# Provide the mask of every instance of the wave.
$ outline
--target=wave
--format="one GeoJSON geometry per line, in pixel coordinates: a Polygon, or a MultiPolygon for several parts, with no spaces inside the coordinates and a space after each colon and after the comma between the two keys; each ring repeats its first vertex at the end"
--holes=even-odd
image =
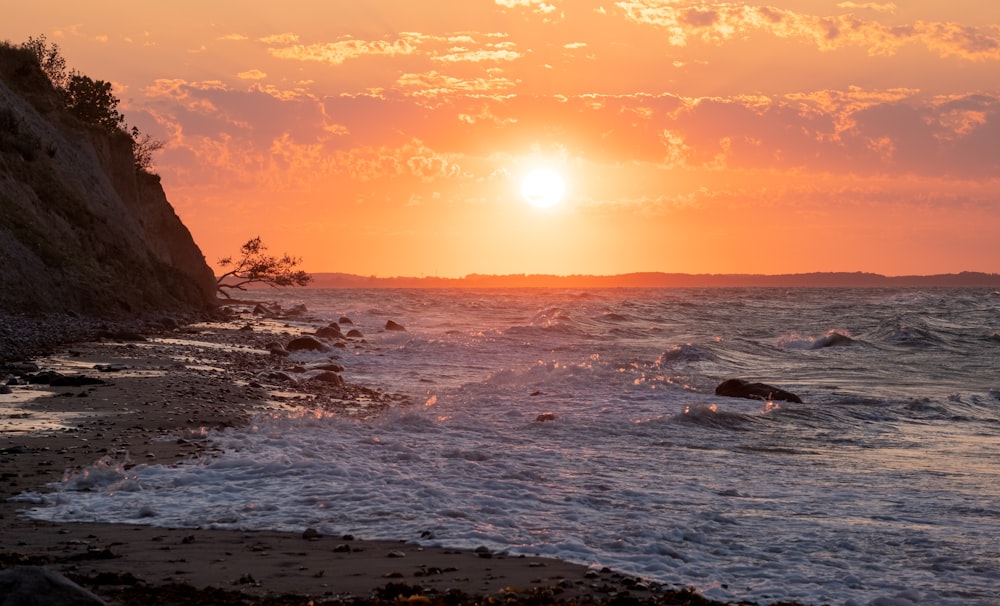
{"type": "Polygon", "coordinates": [[[823,335],[819,337],[803,337],[795,333],[783,336],[778,339],[778,346],[790,350],[814,350],[829,347],[839,347],[855,345],[857,341],[849,335],[847,331],[842,329],[831,329],[823,335]]]}
{"type": "Polygon", "coordinates": [[[666,366],[676,363],[711,361],[717,360],[717,356],[709,350],[697,345],[688,343],[686,344],[676,345],[663,353],[657,358],[656,363],[659,366],[666,366]]]}

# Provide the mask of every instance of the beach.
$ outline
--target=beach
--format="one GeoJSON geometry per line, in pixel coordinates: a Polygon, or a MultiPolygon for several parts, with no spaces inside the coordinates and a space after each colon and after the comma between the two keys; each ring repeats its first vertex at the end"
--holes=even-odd
{"type": "MultiPolygon", "coordinates": [[[[615,572],[548,558],[516,556],[484,549],[456,550],[392,541],[364,541],[348,535],[327,536],[310,527],[288,532],[162,528],[138,519],[136,524],[55,523],[33,520],[25,514],[52,490],[51,484],[67,479],[85,484],[87,475],[146,464],[171,465],[181,461],[214,457],[208,432],[248,424],[258,415],[293,407],[308,407],[355,416],[384,414],[389,408],[410,406],[406,396],[381,392],[352,384],[348,372],[342,385],[315,368],[304,368],[268,348],[300,336],[300,330],[283,324],[280,317],[266,319],[247,308],[236,311],[223,321],[105,334],[97,340],[50,347],[52,353],[9,366],[4,375],[22,374],[0,398],[0,531],[0,567],[43,566],[69,578],[110,604],[155,603],[275,604],[336,603],[470,603],[492,601],[511,603],[712,603],[681,588],[668,588],[615,572]],[[66,385],[26,384],[25,376],[37,376],[48,371],[59,373],[66,385]]],[[[330,349],[332,361],[342,349],[365,346],[362,339],[344,339],[330,349]]]]}

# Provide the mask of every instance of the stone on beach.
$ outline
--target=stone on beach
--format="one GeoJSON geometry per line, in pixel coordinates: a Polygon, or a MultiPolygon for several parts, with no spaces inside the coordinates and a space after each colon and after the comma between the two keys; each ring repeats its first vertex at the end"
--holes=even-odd
{"type": "Polygon", "coordinates": [[[406,328],[402,325],[392,320],[388,320],[385,325],[385,330],[390,331],[406,331],[406,328]]]}
{"type": "Polygon", "coordinates": [[[285,347],[286,350],[290,352],[306,350],[311,351],[327,351],[329,347],[315,337],[310,335],[304,335],[291,340],[285,347]]]}
{"type": "Polygon", "coordinates": [[[339,328],[335,328],[336,325],[332,325],[330,326],[322,327],[315,332],[315,335],[320,338],[329,339],[336,339],[344,337],[339,328]]]}

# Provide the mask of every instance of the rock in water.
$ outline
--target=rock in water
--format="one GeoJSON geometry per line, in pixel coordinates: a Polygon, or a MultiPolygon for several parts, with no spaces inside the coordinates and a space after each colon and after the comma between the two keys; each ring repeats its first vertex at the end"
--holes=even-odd
{"type": "Polygon", "coordinates": [[[285,348],[289,352],[302,350],[319,351],[327,351],[327,346],[313,336],[305,335],[296,338],[290,341],[285,348]]]}
{"type": "Polygon", "coordinates": [[[406,331],[406,328],[402,325],[395,322],[391,320],[387,320],[385,327],[385,330],[392,331],[406,331]]]}
{"type": "Polygon", "coordinates": [[[715,388],[715,395],[770,401],[776,400],[797,403],[802,403],[801,399],[796,395],[783,389],[762,383],[750,382],[740,379],[728,379],[715,388]]]}
{"type": "Polygon", "coordinates": [[[323,327],[317,330],[315,334],[318,337],[326,339],[337,339],[343,337],[343,335],[339,329],[333,327],[337,325],[330,325],[332,326],[323,327]]]}
{"type": "Polygon", "coordinates": [[[54,571],[38,566],[17,566],[0,571],[0,606],[38,606],[46,604],[57,604],[61,606],[106,606],[105,602],[95,595],[54,571]]]}

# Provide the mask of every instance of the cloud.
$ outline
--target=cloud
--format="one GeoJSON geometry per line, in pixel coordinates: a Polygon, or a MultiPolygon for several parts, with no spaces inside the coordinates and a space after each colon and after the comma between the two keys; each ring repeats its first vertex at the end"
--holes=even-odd
{"type": "Polygon", "coordinates": [[[236,33],[232,33],[217,37],[218,40],[231,41],[244,41],[249,39],[248,36],[242,34],[236,33]]]}
{"type": "Polygon", "coordinates": [[[268,48],[268,53],[276,58],[327,63],[334,65],[339,65],[351,59],[367,56],[390,56],[409,55],[414,53],[416,49],[410,41],[401,38],[394,41],[346,39],[330,43],[322,43],[306,45],[296,45],[279,48],[268,48]]]}
{"type": "Polygon", "coordinates": [[[247,71],[241,72],[237,74],[238,78],[246,80],[259,80],[263,79],[267,77],[266,73],[260,70],[256,69],[252,69],[247,71]]]}
{"type": "Polygon", "coordinates": [[[448,53],[432,56],[433,60],[447,63],[470,62],[478,63],[486,61],[493,62],[504,62],[513,61],[521,57],[520,53],[515,50],[513,43],[508,42],[477,49],[473,49],[462,47],[453,47],[448,53]]]}
{"type": "Polygon", "coordinates": [[[409,95],[419,97],[436,97],[455,93],[495,95],[504,93],[510,90],[515,86],[516,82],[500,75],[495,71],[484,76],[473,78],[463,78],[445,75],[433,70],[422,73],[407,73],[400,76],[395,84],[409,95]]]}
{"type": "Polygon", "coordinates": [[[852,9],[858,9],[869,10],[877,12],[894,13],[897,7],[893,2],[889,2],[882,4],[872,2],[862,3],[858,3],[850,1],[837,3],[837,8],[852,9]]]}
{"type": "Polygon", "coordinates": [[[279,34],[274,34],[257,39],[261,42],[267,44],[286,45],[293,44],[299,41],[299,35],[292,33],[283,33],[279,34]]]}
{"type": "Polygon", "coordinates": [[[554,12],[556,8],[553,4],[549,4],[542,0],[495,0],[496,5],[508,9],[521,8],[525,8],[529,9],[533,12],[544,15],[548,15],[554,12]]]}
{"type": "MultiPolygon", "coordinates": [[[[724,3],[684,6],[670,0],[624,0],[616,3],[629,21],[664,29],[671,45],[684,46],[694,39],[713,44],[747,36],[754,32],[763,32],[779,38],[804,40],[812,43],[821,50],[828,51],[851,46],[866,48],[870,55],[892,55],[908,44],[920,44],[944,57],[957,57],[972,61],[987,61],[1000,60],[1000,25],[976,27],[947,22],[929,22],[919,21],[906,25],[893,25],[862,19],[850,14],[830,16],[821,16],[764,6],[724,3]]],[[[884,7],[888,5],[867,4],[865,8],[884,7]]]]}

